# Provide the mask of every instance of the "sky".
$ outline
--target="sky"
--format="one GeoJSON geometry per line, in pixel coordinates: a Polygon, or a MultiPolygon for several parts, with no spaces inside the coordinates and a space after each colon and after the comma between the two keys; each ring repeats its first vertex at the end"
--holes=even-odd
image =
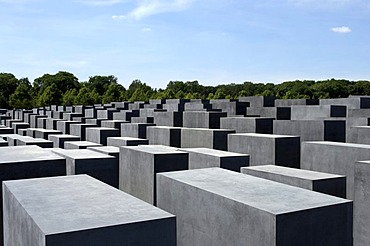
{"type": "Polygon", "coordinates": [[[370,0],[156,0],[0,0],[0,71],[14,74],[17,78],[28,77],[30,81],[47,73],[54,74],[61,70],[73,73],[81,81],[87,81],[90,76],[99,75],[114,75],[126,88],[136,78],[155,88],[165,88],[169,81],[190,81],[197,80],[204,85],[214,85],[249,81],[265,83],[280,83],[284,81],[309,79],[318,80],[333,78],[355,80],[370,80],[370,0]]]}

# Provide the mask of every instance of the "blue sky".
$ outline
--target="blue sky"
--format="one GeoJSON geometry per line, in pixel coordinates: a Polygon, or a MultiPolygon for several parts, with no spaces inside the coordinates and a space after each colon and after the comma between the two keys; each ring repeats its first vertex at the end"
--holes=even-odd
{"type": "Polygon", "coordinates": [[[370,1],[358,0],[211,0],[55,0],[0,0],[0,72],[11,72],[19,78],[26,77],[32,80],[46,73],[54,74],[59,71],[69,71],[83,81],[94,75],[115,75],[126,88],[136,78],[156,88],[164,88],[170,80],[196,80],[205,85],[215,85],[225,83],[241,83],[245,81],[278,83],[288,80],[342,78],[353,80],[370,80],[370,1]]]}

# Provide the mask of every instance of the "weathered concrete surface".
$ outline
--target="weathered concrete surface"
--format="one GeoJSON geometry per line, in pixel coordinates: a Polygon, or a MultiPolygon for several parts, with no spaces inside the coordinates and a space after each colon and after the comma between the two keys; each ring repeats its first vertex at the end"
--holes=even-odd
{"type": "MultiPolygon", "coordinates": [[[[66,175],[66,159],[37,146],[14,146],[12,147],[1,147],[0,150],[0,182],[10,180],[33,178],[56,176],[66,175]]],[[[3,245],[3,199],[3,194],[1,189],[0,206],[0,244],[3,245]]]]}
{"type": "Polygon", "coordinates": [[[79,136],[83,142],[84,141],[86,140],[86,128],[98,127],[96,126],[98,125],[93,124],[81,123],[83,124],[78,123],[76,124],[71,124],[70,127],[70,134],[72,135],[79,136]]]}
{"type": "Polygon", "coordinates": [[[147,137],[149,141],[149,144],[154,145],[163,145],[175,147],[181,147],[181,127],[160,126],[149,126],[147,129],[147,137]]]}
{"type": "Polygon", "coordinates": [[[138,138],[147,139],[146,132],[147,134],[147,127],[150,126],[155,126],[155,124],[147,123],[128,123],[126,124],[122,124],[121,127],[121,136],[124,137],[131,137],[138,138]]]}
{"type": "Polygon", "coordinates": [[[184,111],[183,114],[183,126],[189,128],[202,128],[219,129],[220,127],[220,119],[223,117],[227,117],[227,113],[225,112],[217,112],[209,111],[211,112],[203,111],[184,111]]]}
{"type": "Polygon", "coordinates": [[[228,150],[228,135],[236,132],[235,130],[229,129],[217,129],[195,128],[181,128],[181,148],[197,148],[201,147],[222,150],[228,150]]]}
{"type": "Polygon", "coordinates": [[[19,138],[15,139],[15,146],[33,145],[35,145],[44,148],[53,148],[53,142],[45,139],[28,137],[29,136],[22,136],[19,138]]]}
{"type": "Polygon", "coordinates": [[[89,147],[96,147],[103,146],[100,144],[87,141],[67,141],[65,142],[64,143],[64,148],[67,149],[85,149],[89,147]]]}
{"type": "Polygon", "coordinates": [[[154,112],[154,123],[159,126],[167,126],[182,127],[183,125],[183,115],[182,111],[179,112],[175,111],[171,111],[169,112],[154,112]]]}
{"type": "Polygon", "coordinates": [[[62,134],[58,135],[49,135],[47,139],[53,142],[53,147],[56,148],[64,148],[64,142],[69,141],[80,141],[80,137],[72,135],[62,134]]]}
{"type": "Polygon", "coordinates": [[[260,165],[262,166],[244,167],[241,168],[241,173],[278,182],[314,191],[343,198],[346,198],[346,177],[342,175],[337,175],[333,174],[300,169],[284,167],[272,165],[260,165]]]}
{"type": "Polygon", "coordinates": [[[115,157],[116,157],[118,163],[119,159],[119,147],[111,146],[101,146],[99,147],[89,147],[86,149],[90,150],[115,157]]]}
{"type": "Polygon", "coordinates": [[[322,118],[339,117],[346,117],[347,113],[347,107],[342,105],[343,106],[337,105],[322,105],[318,106],[292,106],[291,109],[291,119],[294,120],[306,120],[322,118]]]}
{"type": "Polygon", "coordinates": [[[301,168],[304,169],[335,174],[341,175],[345,175],[347,179],[347,198],[353,200],[354,198],[354,165],[356,161],[370,160],[370,145],[330,142],[303,142],[301,148],[301,168]]]}
{"type": "Polygon", "coordinates": [[[300,167],[300,139],[298,136],[282,135],[249,133],[238,133],[228,135],[228,150],[234,152],[248,154],[250,155],[250,166],[261,165],[268,165],[266,164],[284,166],[298,168],[300,167]]]}
{"type": "Polygon", "coordinates": [[[12,181],[5,182],[3,187],[5,199],[4,205],[5,211],[4,215],[5,231],[5,245],[45,245],[49,246],[70,245],[153,245],[176,246],[176,222],[174,216],[100,182],[86,175],[12,181]]]}
{"type": "Polygon", "coordinates": [[[69,175],[83,174],[87,174],[114,187],[118,188],[118,173],[119,167],[115,157],[108,155],[103,154],[95,151],[84,149],[62,149],[58,150],[51,150],[55,153],[65,158],[66,158],[66,174],[69,175]]]}
{"type": "Polygon", "coordinates": [[[293,245],[307,246],[316,245],[342,246],[352,245],[352,201],[347,200],[267,180],[218,168],[201,169],[157,174],[157,189],[158,207],[177,215],[177,235],[178,245],[202,245],[206,246],[215,245],[251,245],[255,246],[266,245],[274,245],[278,246],[293,245]]]}
{"type": "Polygon", "coordinates": [[[150,142],[146,139],[137,138],[129,137],[108,137],[107,140],[107,145],[110,146],[114,146],[118,147],[123,146],[133,146],[144,145],[148,145],[149,143],[150,142]]]}
{"type": "Polygon", "coordinates": [[[223,129],[233,129],[238,133],[259,133],[272,134],[273,132],[273,124],[274,118],[260,117],[226,117],[221,119],[220,127],[223,129]]]}
{"type": "Polygon", "coordinates": [[[119,130],[114,128],[100,127],[95,127],[93,128],[86,128],[86,140],[89,141],[101,144],[105,146],[107,145],[107,138],[110,137],[118,137],[120,136],[120,132],[119,130]]]}
{"type": "Polygon", "coordinates": [[[142,200],[151,204],[156,204],[156,173],[183,170],[188,169],[188,153],[180,151],[172,147],[157,145],[142,145],[138,146],[128,146],[120,147],[119,178],[119,189],[120,189],[142,200]]]}
{"type": "Polygon", "coordinates": [[[274,134],[289,135],[293,135],[300,136],[301,142],[306,141],[323,141],[346,142],[346,120],[339,120],[327,119],[329,120],[321,119],[317,119],[315,120],[289,120],[274,121],[273,126],[274,130],[274,134]]]}
{"type": "Polygon", "coordinates": [[[78,124],[82,122],[76,121],[58,121],[57,124],[57,130],[58,130],[64,133],[65,134],[70,134],[70,125],[73,124],[78,124]]]}
{"type": "Polygon", "coordinates": [[[218,167],[234,171],[239,172],[241,167],[249,166],[249,155],[225,151],[216,150],[207,148],[183,148],[179,150],[189,153],[189,169],[196,169],[214,167],[218,167]]]}

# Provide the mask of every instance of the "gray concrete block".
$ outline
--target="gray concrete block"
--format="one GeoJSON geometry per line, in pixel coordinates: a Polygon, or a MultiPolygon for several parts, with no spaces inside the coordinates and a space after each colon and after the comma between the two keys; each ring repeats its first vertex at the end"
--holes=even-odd
{"type": "Polygon", "coordinates": [[[65,142],[64,143],[64,149],[87,149],[89,147],[98,147],[103,146],[100,144],[87,141],[67,141],[65,142]]]}
{"type": "Polygon", "coordinates": [[[132,117],[131,119],[131,123],[152,123],[154,122],[154,118],[152,117],[132,117]]]}
{"type": "Polygon", "coordinates": [[[148,145],[149,143],[150,142],[146,139],[137,138],[129,137],[108,137],[107,140],[107,145],[110,146],[114,146],[118,147],[123,146],[133,146],[144,145],[148,145]]]}
{"type": "Polygon", "coordinates": [[[102,121],[101,122],[101,127],[105,127],[118,129],[120,133],[120,137],[121,135],[121,125],[124,124],[129,123],[129,121],[121,120],[104,120],[102,121]]]}
{"type": "Polygon", "coordinates": [[[301,168],[303,169],[336,174],[341,175],[345,175],[347,179],[347,198],[353,200],[354,196],[354,163],[358,161],[370,160],[370,145],[330,142],[303,142],[301,145],[301,168]]]}
{"type": "MultiPolygon", "coordinates": [[[[0,148],[0,183],[7,180],[11,180],[44,177],[66,175],[66,163],[65,159],[55,154],[36,146],[14,146],[12,147],[4,147],[0,148]]],[[[3,235],[3,194],[1,189],[0,206],[0,244],[4,246],[3,235]]],[[[17,244],[17,241],[12,242],[17,244]]]]}
{"type": "Polygon", "coordinates": [[[370,108],[370,97],[366,96],[351,96],[347,98],[323,99],[320,99],[320,105],[344,105],[348,107],[348,109],[355,109],[370,108]]]}
{"type": "Polygon", "coordinates": [[[48,118],[38,118],[37,120],[37,124],[38,128],[42,128],[46,129],[46,123],[48,118]]]}
{"type": "Polygon", "coordinates": [[[228,150],[234,152],[248,154],[250,155],[250,166],[261,165],[268,165],[266,164],[300,168],[300,139],[298,136],[282,135],[249,133],[238,133],[228,135],[228,150]]]}
{"type": "Polygon", "coordinates": [[[273,124],[274,118],[260,117],[227,117],[225,118],[221,118],[220,127],[223,129],[233,129],[238,133],[259,133],[272,134],[273,132],[273,124]]]}
{"type": "Polygon", "coordinates": [[[274,118],[277,120],[290,120],[291,118],[291,108],[289,107],[248,107],[247,110],[247,116],[256,117],[261,117],[274,118]]]}
{"type": "Polygon", "coordinates": [[[179,151],[175,148],[158,145],[142,145],[140,146],[132,146],[120,147],[119,176],[119,189],[120,189],[142,200],[151,204],[156,204],[156,174],[160,172],[167,172],[171,171],[184,170],[188,169],[188,153],[179,151]]]}
{"type": "Polygon", "coordinates": [[[13,130],[14,128],[14,133],[17,134],[19,129],[26,129],[30,127],[31,126],[27,123],[21,122],[14,122],[12,125],[13,130]]]}
{"type": "Polygon", "coordinates": [[[30,127],[32,128],[36,128],[40,127],[38,125],[38,119],[45,118],[43,119],[49,118],[45,115],[31,115],[30,118],[30,127]]]}
{"type": "Polygon", "coordinates": [[[163,173],[157,175],[157,207],[177,215],[177,239],[178,245],[251,245],[255,246],[266,245],[298,245],[302,246],[321,245],[343,246],[352,245],[352,201],[275,182],[219,168],[208,168],[203,169],[163,173]]]}
{"type": "Polygon", "coordinates": [[[63,120],[69,121],[73,121],[73,120],[78,117],[82,117],[85,116],[81,113],[67,113],[63,114],[63,120]]]}
{"type": "Polygon", "coordinates": [[[14,132],[14,130],[12,128],[8,127],[4,127],[0,128],[0,134],[13,134],[14,132]]]}
{"type": "Polygon", "coordinates": [[[159,126],[167,126],[182,127],[183,125],[183,113],[181,112],[176,112],[173,111],[169,112],[154,112],[153,119],[154,117],[154,123],[159,126]]]}
{"type": "Polygon", "coordinates": [[[56,148],[64,148],[64,143],[67,141],[80,141],[80,137],[72,135],[62,134],[58,134],[60,135],[49,135],[47,139],[53,142],[53,147],[56,148]]]}
{"type": "Polygon", "coordinates": [[[319,105],[319,99],[276,99],[275,102],[275,106],[278,107],[287,107],[295,105],[319,105]]]}
{"type": "Polygon", "coordinates": [[[346,198],[346,176],[307,170],[284,167],[272,165],[260,165],[262,166],[244,167],[241,168],[241,173],[278,182],[314,191],[326,194],[343,198],[346,198]]]}
{"type": "Polygon", "coordinates": [[[155,124],[147,123],[128,123],[126,124],[122,124],[121,127],[121,136],[124,137],[131,137],[138,138],[147,139],[147,127],[150,126],[155,126],[155,124]]]}
{"type": "Polygon", "coordinates": [[[203,168],[218,167],[234,171],[239,172],[241,167],[249,166],[249,155],[225,151],[216,150],[207,148],[183,148],[179,150],[189,153],[189,169],[198,169],[203,168]]]}
{"type": "Polygon", "coordinates": [[[347,107],[342,105],[322,105],[318,106],[312,105],[314,106],[291,106],[291,119],[294,120],[306,120],[323,118],[338,117],[346,117],[347,113],[347,107]]]}
{"type": "Polygon", "coordinates": [[[200,147],[222,150],[228,150],[228,135],[236,132],[235,130],[227,129],[217,129],[195,128],[181,128],[181,147],[184,148],[202,148],[200,147]]]}
{"type": "Polygon", "coordinates": [[[35,138],[33,137],[35,137],[35,133],[38,128],[27,128],[26,131],[27,136],[35,138]]]}
{"type": "Polygon", "coordinates": [[[86,140],[89,141],[101,144],[106,146],[107,144],[107,138],[110,137],[118,137],[121,135],[120,134],[119,130],[114,128],[98,127],[94,127],[92,128],[86,128],[86,140]]]}
{"type": "Polygon", "coordinates": [[[73,124],[78,124],[82,122],[76,121],[58,121],[57,124],[57,130],[58,130],[65,134],[70,134],[70,125],[73,124]]]}
{"type": "Polygon", "coordinates": [[[242,115],[245,116],[246,114],[246,107],[249,106],[249,103],[245,102],[239,102],[238,100],[228,99],[217,99],[213,100],[210,100],[213,109],[220,109],[223,111],[221,112],[226,112],[228,116],[242,115]]]}
{"type": "Polygon", "coordinates": [[[62,134],[62,132],[57,130],[49,129],[38,128],[34,128],[34,137],[37,138],[42,138],[47,140],[49,135],[53,135],[62,134]]]}
{"type": "Polygon", "coordinates": [[[5,139],[0,139],[0,147],[4,147],[8,146],[8,141],[4,140],[5,139]]]}
{"type": "Polygon", "coordinates": [[[149,126],[147,129],[147,137],[149,141],[149,144],[154,145],[163,145],[175,147],[181,147],[181,128],[179,127],[159,126],[149,126]]]}
{"type": "Polygon", "coordinates": [[[300,136],[301,142],[306,141],[323,141],[346,142],[346,119],[341,120],[327,119],[329,120],[321,119],[311,120],[292,120],[288,121],[284,120],[275,121],[273,122],[274,134],[289,135],[293,135],[300,136]]]}
{"type": "Polygon", "coordinates": [[[113,113],[113,120],[122,120],[131,121],[131,118],[134,117],[139,117],[139,110],[120,110],[122,111],[113,113]]]}
{"type": "Polygon", "coordinates": [[[86,128],[98,127],[94,124],[80,123],[75,124],[75,123],[73,124],[70,124],[70,134],[72,135],[79,136],[83,142],[84,141],[86,140],[86,128]]]}
{"type": "Polygon", "coordinates": [[[48,118],[46,120],[46,129],[52,129],[56,130],[57,128],[57,122],[59,121],[63,121],[62,119],[48,118]]]}
{"type": "Polygon", "coordinates": [[[370,201],[370,161],[362,161],[354,164],[354,213],[353,217],[354,223],[354,245],[370,245],[370,223],[369,225],[370,217],[369,211],[370,201]]]}
{"type": "Polygon", "coordinates": [[[84,123],[89,124],[93,124],[99,127],[101,126],[101,121],[105,119],[86,118],[84,123]]]}
{"type": "Polygon", "coordinates": [[[189,128],[202,128],[219,129],[220,127],[220,121],[222,117],[227,117],[227,113],[223,112],[212,112],[192,111],[184,111],[183,114],[183,126],[189,128]]]}
{"type": "Polygon", "coordinates": [[[349,139],[348,137],[349,142],[361,144],[370,144],[370,135],[369,137],[370,131],[370,126],[352,126],[354,127],[350,127],[350,130],[349,135],[350,133],[349,139]]]}
{"type": "Polygon", "coordinates": [[[252,96],[248,97],[240,97],[239,100],[241,102],[245,102],[249,104],[248,106],[251,107],[274,107],[275,105],[275,97],[271,96],[252,96]]]}
{"type": "Polygon", "coordinates": [[[44,245],[48,246],[67,245],[78,245],[82,246],[99,245],[176,245],[176,222],[174,216],[116,189],[102,183],[86,175],[12,181],[3,184],[5,206],[4,220],[5,226],[5,245],[44,245]]]}
{"type": "Polygon", "coordinates": [[[53,142],[51,141],[39,138],[34,138],[27,136],[22,136],[16,139],[15,140],[15,146],[16,146],[35,145],[44,148],[53,148],[53,142]]]}
{"type": "Polygon", "coordinates": [[[119,174],[119,167],[118,162],[116,158],[112,156],[99,153],[95,151],[84,149],[61,149],[59,150],[53,150],[53,152],[65,158],[66,158],[66,174],[68,175],[87,174],[95,178],[116,188],[118,188],[119,180],[118,176],[119,174]]]}
{"type": "Polygon", "coordinates": [[[117,162],[119,162],[119,147],[111,146],[103,146],[99,147],[89,147],[86,149],[98,152],[104,154],[112,156],[116,158],[117,162]]]}

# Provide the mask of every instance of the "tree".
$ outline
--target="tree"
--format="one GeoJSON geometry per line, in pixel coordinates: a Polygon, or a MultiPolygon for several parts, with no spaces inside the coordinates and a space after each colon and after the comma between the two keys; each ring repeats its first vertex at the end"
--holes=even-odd
{"type": "Polygon", "coordinates": [[[39,106],[60,105],[61,101],[62,94],[61,90],[57,87],[57,85],[53,83],[53,84],[50,85],[39,95],[37,103],[38,107],[39,106]]]}
{"type": "Polygon", "coordinates": [[[143,89],[139,87],[139,88],[136,89],[132,95],[129,100],[130,102],[141,101],[148,101],[148,99],[147,95],[143,89]]]}
{"type": "Polygon", "coordinates": [[[76,89],[71,89],[69,90],[64,93],[62,101],[63,101],[63,105],[68,106],[74,105],[72,104],[74,103],[76,96],[77,98],[78,93],[76,89]]]}
{"type": "Polygon", "coordinates": [[[9,105],[14,108],[21,109],[28,109],[33,107],[33,102],[32,87],[30,83],[27,78],[22,78],[24,79],[21,79],[19,84],[15,91],[14,92],[10,97],[9,101],[9,105]]]}
{"type": "Polygon", "coordinates": [[[19,83],[18,79],[12,74],[10,73],[0,73],[0,95],[1,93],[0,102],[0,107],[3,108],[8,108],[9,106],[9,98],[11,94],[13,94],[17,87],[18,87],[19,83]]]}
{"type": "Polygon", "coordinates": [[[93,89],[95,89],[97,93],[101,96],[103,95],[111,84],[118,84],[118,79],[114,76],[113,75],[105,76],[96,75],[96,76],[89,77],[89,80],[87,84],[89,88],[92,92],[93,89]]]}
{"type": "Polygon", "coordinates": [[[226,96],[224,92],[220,89],[218,89],[215,94],[213,98],[214,99],[225,99],[226,96]]]}
{"type": "Polygon", "coordinates": [[[78,78],[76,77],[71,73],[63,71],[60,71],[54,75],[46,74],[40,77],[35,79],[33,85],[38,94],[42,94],[46,88],[52,85],[53,84],[55,84],[60,91],[64,94],[65,92],[69,90],[74,89],[78,90],[80,87],[80,85],[78,81],[78,78]]]}
{"type": "Polygon", "coordinates": [[[123,86],[119,84],[111,83],[105,92],[102,97],[102,102],[104,103],[108,103],[120,101],[123,101],[123,96],[126,91],[124,87],[123,86]]]}

